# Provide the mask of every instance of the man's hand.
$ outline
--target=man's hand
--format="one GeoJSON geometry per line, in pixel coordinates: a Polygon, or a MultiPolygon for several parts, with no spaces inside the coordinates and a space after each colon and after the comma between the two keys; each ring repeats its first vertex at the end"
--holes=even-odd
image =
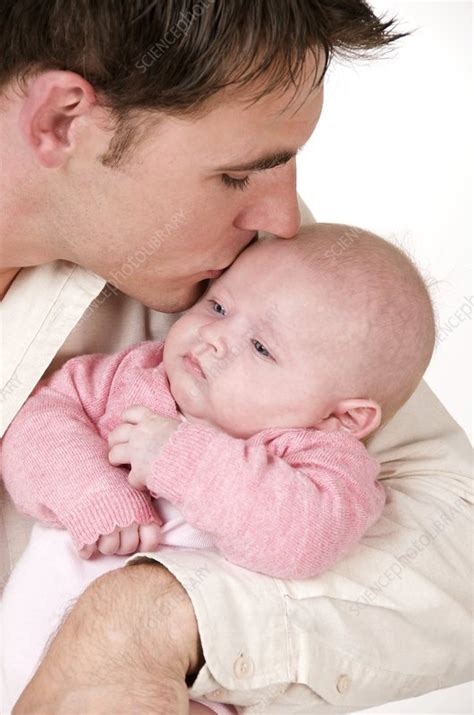
{"type": "Polygon", "coordinates": [[[87,544],[78,551],[80,557],[87,560],[97,553],[105,555],[127,555],[140,551],[145,552],[157,550],[161,540],[161,529],[158,523],[140,524],[134,523],[126,527],[117,527],[112,533],[100,536],[98,540],[92,544],[87,544]]]}
{"type": "Polygon", "coordinates": [[[90,585],[79,599],[52,641],[41,664],[15,706],[12,715],[127,715],[133,713],[160,715],[187,715],[189,698],[185,678],[197,673],[204,663],[194,611],[186,591],[166,568],[154,561],[131,565],[105,574],[90,585]]]}
{"type": "Polygon", "coordinates": [[[174,432],[181,424],[179,420],[161,416],[142,406],[133,406],[124,411],[121,417],[123,422],[109,434],[108,441],[110,449],[109,454],[109,462],[115,466],[129,464],[131,468],[128,479],[131,486],[144,491],[154,462],[157,458],[163,446],[174,432]]]}

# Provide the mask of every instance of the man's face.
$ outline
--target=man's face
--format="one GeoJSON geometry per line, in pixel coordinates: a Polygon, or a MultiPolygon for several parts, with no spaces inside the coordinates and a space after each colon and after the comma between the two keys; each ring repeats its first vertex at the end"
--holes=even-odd
{"type": "Polygon", "coordinates": [[[91,150],[74,155],[68,165],[69,189],[61,204],[62,223],[68,227],[73,254],[66,257],[103,276],[120,289],[155,309],[172,312],[187,308],[201,295],[208,279],[229,265],[258,232],[269,232],[282,237],[293,237],[299,226],[294,153],[308,140],[320,116],[323,99],[322,87],[307,96],[308,88],[304,84],[294,98],[293,91],[268,96],[250,106],[242,97],[223,100],[205,116],[198,119],[162,117],[118,168],[110,168],[90,159],[91,150]],[[257,171],[239,170],[239,166],[276,156],[274,167],[257,171]]]}

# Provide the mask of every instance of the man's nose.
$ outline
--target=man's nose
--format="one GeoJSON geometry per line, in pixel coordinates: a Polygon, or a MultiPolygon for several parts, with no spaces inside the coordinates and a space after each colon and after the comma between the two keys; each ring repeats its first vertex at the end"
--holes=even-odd
{"type": "Polygon", "coordinates": [[[228,350],[227,341],[224,335],[222,320],[215,320],[199,327],[198,334],[202,342],[202,348],[195,353],[198,358],[199,354],[211,350],[214,357],[221,358],[225,357],[228,350]]]}
{"type": "Polygon", "coordinates": [[[296,234],[300,226],[300,217],[296,189],[296,160],[292,158],[290,162],[274,170],[272,177],[263,178],[257,193],[252,196],[252,201],[239,214],[235,222],[236,227],[241,229],[271,233],[283,238],[291,238],[296,234]]]}

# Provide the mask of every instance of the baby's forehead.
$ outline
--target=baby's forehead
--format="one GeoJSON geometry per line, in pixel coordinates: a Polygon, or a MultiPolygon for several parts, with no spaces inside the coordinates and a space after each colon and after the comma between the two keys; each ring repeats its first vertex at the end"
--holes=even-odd
{"type": "Polygon", "coordinates": [[[273,238],[259,241],[243,252],[233,266],[241,272],[258,273],[261,279],[274,284],[276,291],[283,289],[288,282],[293,282],[296,274],[301,275],[307,282],[311,277],[307,275],[308,265],[308,258],[296,245],[297,239],[287,239],[273,238]]]}
{"type": "Polygon", "coordinates": [[[359,251],[354,247],[343,256],[339,245],[339,254],[334,250],[334,238],[341,235],[340,231],[328,234],[311,229],[293,239],[273,239],[261,241],[248,249],[238,258],[231,273],[240,293],[260,302],[263,309],[272,304],[280,317],[292,320],[299,324],[306,321],[318,322],[322,316],[337,320],[353,319],[357,308],[361,309],[376,296],[378,300],[388,287],[379,272],[391,262],[391,256],[370,258],[366,249],[359,251]]]}
{"type": "Polygon", "coordinates": [[[318,224],[304,227],[294,239],[265,238],[254,244],[241,254],[231,270],[232,277],[241,284],[241,292],[257,293],[264,304],[272,303],[282,307],[282,314],[288,314],[310,306],[316,318],[320,309],[338,314],[339,319],[356,319],[358,311],[373,312],[377,306],[390,301],[393,306],[405,301],[407,294],[417,294],[419,279],[408,258],[396,246],[373,234],[355,227],[333,224],[318,224]]]}
{"type": "Polygon", "coordinates": [[[294,335],[297,330],[304,331],[309,338],[311,327],[318,324],[323,317],[333,313],[335,295],[331,285],[320,275],[319,271],[305,262],[304,257],[293,251],[279,251],[270,249],[256,252],[239,268],[234,287],[241,300],[252,303],[252,312],[264,318],[271,318],[281,329],[294,335]]]}
{"type": "Polygon", "coordinates": [[[313,300],[322,300],[329,284],[333,281],[331,275],[324,271],[323,265],[311,255],[312,260],[303,252],[289,245],[294,242],[284,239],[277,239],[256,244],[242,253],[225,277],[230,287],[241,296],[258,300],[262,305],[275,304],[289,308],[313,300]]]}
{"type": "Polygon", "coordinates": [[[325,290],[339,289],[339,292],[367,283],[367,287],[384,288],[385,281],[381,280],[381,285],[376,285],[376,277],[385,278],[388,270],[395,274],[410,271],[409,259],[400,252],[395,246],[375,235],[355,227],[332,224],[306,226],[292,239],[265,239],[255,244],[241,255],[243,260],[241,267],[242,271],[262,271],[268,279],[269,284],[273,281],[276,292],[296,286],[300,292],[312,292],[319,287],[325,290]]]}

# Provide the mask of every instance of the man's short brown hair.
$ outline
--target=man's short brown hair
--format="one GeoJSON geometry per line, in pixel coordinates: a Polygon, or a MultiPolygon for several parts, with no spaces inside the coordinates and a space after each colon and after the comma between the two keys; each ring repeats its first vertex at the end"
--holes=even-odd
{"type": "Polygon", "coordinates": [[[20,80],[37,71],[66,70],[80,74],[91,83],[103,104],[112,110],[118,119],[123,119],[140,109],[178,114],[198,112],[212,96],[225,87],[262,86],[260,97],[278,88],[297,87],[308,52],[315,57],[314,85],[324,75],[333,55],[365,56],[373,50],[388,46],[405,34],[396,32],[394,19],[379,19],[364,0],[2,0],[0,7],[0,89],[14,79],[20,80]],[[325,67],[317,67],[322,56],[325,67]],[[263,83],[254,82],[262,77],[263,83]]]}

